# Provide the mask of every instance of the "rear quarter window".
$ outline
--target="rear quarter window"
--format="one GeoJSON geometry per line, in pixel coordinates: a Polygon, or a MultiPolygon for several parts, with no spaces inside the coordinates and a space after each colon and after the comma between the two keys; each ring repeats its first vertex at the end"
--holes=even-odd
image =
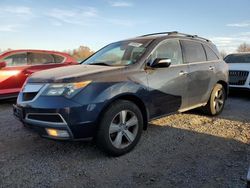
{"type": "Polygon", "coordinates": [[[219,58],[211,48],[206,45],[203,45],[206,52],[208,62],[209,61],[212,61],[220,59],[219,58]]]}
{"type": "Polygon", "coordinates": [[[184,62],[186,63],[190,63],[201,62],[206,61],[206,55],[203,47],[201,43],[192,41],[184,40],[181,41],[184,57],[184,62]]]}
{"type": "Polygon", "coordinates": [[[65,58],[65,57],[57,55],[53,55],[55,63],[59,63],[57,64],[62,63],[63,63],[63,62],[65,58]]]}

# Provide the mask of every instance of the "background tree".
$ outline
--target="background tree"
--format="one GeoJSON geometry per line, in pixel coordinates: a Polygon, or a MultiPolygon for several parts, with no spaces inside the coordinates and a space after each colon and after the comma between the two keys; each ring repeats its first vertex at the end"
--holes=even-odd
{"type": "Polygon", "coordinates": [[[237,52],[250,52],[250,44],[248,44],[244,42],[245,43],[240,44],[238,48],[237,47],[237,52]]]}
{"type": "Polygon", "coordinates": [[[227,56],[227,54],[225,50],[221,50],[223,51],[220,51],[220,54],[223,59],[227,56]]]}
{"type": "Polygon", "coordinates": [[[85,46],[80,46],[79,48],[71,50],[69,50],[63,51],[69,54],[75,58],[76,60],[81,61],[85,59],[94,53],[94,51],[92,51],[89,47],[85,46]]]}

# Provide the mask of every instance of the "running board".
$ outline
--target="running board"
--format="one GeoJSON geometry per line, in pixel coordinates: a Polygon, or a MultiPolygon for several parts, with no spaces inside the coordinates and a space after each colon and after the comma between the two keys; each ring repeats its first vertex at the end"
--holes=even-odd
{"type": "Polygon", "coordinates": [[[204,106],[208,103],[199,103],[201,104],[193,105],[193,106],[182,109],[178,110],[178,112],[183,112],[188,111],[192,109],[193,109],[204,106]]]}

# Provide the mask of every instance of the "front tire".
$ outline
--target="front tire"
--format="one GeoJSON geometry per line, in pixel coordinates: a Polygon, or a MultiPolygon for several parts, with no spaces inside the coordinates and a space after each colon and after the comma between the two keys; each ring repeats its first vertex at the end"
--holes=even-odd
{"type": "Polygon", "coordinates": [[[208,102],[205,106],[201,108],[203,112],[209,115],[215,116],[221,113],[224,107],[225,103],[226,95],[224,87],[220,84],[216,84],[214,88],[213,89],[208,102]]]}
{"type": "Polygon", "coordinates": [[[119,156],[124,154],[130,151],[135,147],[139,140],[141,136],[143,128],[143,118],[140,110],[137,105],[129,101],[123,100],[116,101],[107,108],[103,114],[99,127],[97,134],[97,146],[105,152],[113,156],[119,156]]]}

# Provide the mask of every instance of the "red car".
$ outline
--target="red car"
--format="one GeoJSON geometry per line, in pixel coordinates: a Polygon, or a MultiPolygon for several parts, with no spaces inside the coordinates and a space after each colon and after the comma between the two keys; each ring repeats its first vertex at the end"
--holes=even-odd
{"type": "Polygon", "coordinates": [[[16,97],[21,89],[23,84],[28,76],[35,72],[42,70],[53,68],[70,65],[79,63],[69,55],[65,53],[53,51],[35,50],[13,50],[0,54],[0,99],[4,99],[9,98],[16,97]]]}

